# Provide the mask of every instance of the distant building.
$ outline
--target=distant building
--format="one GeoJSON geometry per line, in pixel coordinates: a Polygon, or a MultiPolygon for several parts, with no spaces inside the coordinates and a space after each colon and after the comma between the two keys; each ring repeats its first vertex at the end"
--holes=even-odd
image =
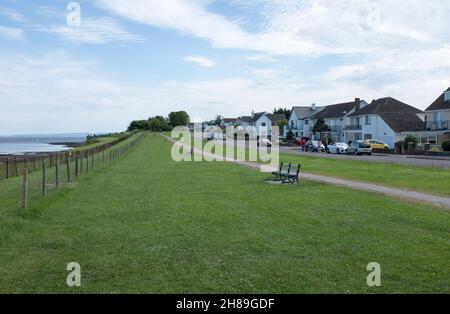
{"type": "Polygon", "coordinates": [[[416,136],[418,139],[420,144],[429,144],[432,146],[441,146],[442,142],[446,140],[450,140],[450,87],[440,95],[425,111],[424,117],[424,122],[418,126],[419,131],[411,130],[405,134],[416,136]],[[421,126],[423,126],[423,130],[421,130],[421,126]]]}
{"type": "Polygon", "coordinates": [[[290,130],[293,131],[296,138],[304,137],[311,138],[311,131],[313,124],[311,127],[311,118],[320,111],[324,109],[323,107],[317,107],[314,103],[308,107],[293,107],[291,113],[285,133],[290,130]]]}
{"type": "Polygon", "coordinates": [[[352,114],[347,115],[345,120],[344,135],[346,142],[360,140],[378,139],[389,145],[392,150],[396,143],[405,139],[407,132],[411,132],[424,130],[424,115],[423,111],[390,97],[379,99],[363,107],[357,106],[352,114]]]}

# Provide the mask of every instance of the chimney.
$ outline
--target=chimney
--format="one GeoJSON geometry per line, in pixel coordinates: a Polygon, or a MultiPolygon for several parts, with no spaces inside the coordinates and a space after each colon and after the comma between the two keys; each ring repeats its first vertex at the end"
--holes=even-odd
{"type": "Polygon", "coordinates": [[[359,112],[361,108],[361,102],[360,98],[355,98],[355,112],[359,112]]]}
{"type": "Polygon", "coordinates": [[[316,110],[316,105],[314,102],[311,106],[311,110],[313,111],[316,110]]]}
{"type": "Polygon", "coordinates": [[[254,111],[255,110],[252,110],[251,117],[253,118],[255,114],[254,111]]]}

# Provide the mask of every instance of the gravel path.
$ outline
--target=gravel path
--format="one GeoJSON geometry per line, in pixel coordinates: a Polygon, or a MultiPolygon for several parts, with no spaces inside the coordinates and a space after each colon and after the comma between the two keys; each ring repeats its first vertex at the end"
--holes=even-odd
{"type": "MultiPolygon", "coordinates": [[[[358,190],[378,193],[399,198],[445,207],[450,209],[450,198],[441,196],[437,196],[425,193],[390,187],[369,183],[348,180],[331,177],[320,175],[316,175],[302,172],[300,179],[345,187],[358,190]]],[[[232,160],[226,159],[227,162],[231,162],[257,170],[260,170],[261,165],[250,162],[232,160]]],[[[176,142],[172,138],[162,135],[163,137],[172,142],[176,142]]],[[[196,153],[201,153],[201,151],[195,150],[196,153]]],[[[204,154],[210,156],[210,154],[204,154]]],[[[185,146],[189,148],[186,144],[185,146]]]]}

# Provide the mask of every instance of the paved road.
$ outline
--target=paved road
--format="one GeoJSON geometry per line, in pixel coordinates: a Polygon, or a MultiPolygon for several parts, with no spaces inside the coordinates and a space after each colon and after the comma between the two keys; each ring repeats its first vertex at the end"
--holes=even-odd
{"type": "MultiPolygon", "coordinates": [[[[369,183],[354,181],[307,173],[302,173],[301,177],[306,180],[313,181],[340,186],[344,186],[348,188],[364,191],[373,192],[407,200],[421,202],[443,207],[450,209],[450,198],[442,196],[438,196],[409,190],[390,187],[369,183]]],[[[257,170],[261,170],[261,165],[255,163],[225,158],[226,162],[230,162],[257,170]]],[[[215,156],[212,154],[206,153],[195,149],[195,152],[198,153],[209,156],[215,156]]],[[[164,137],[168,140],[174,142],[174,140],[169,137],[162,135],[164,137]]],[[[182,145],[191,148],[186,143],[182,145]]],[[[342,157],[348,157],[347,155],[342,157]]]]}
{"type": "MultiPolygon", "coordinates": [[[[370,156],[365,155],[361,156],[353,156],[319,153],[302,152],[300,147],[290,147],[280,146],[280,152],[283,153],[296,154],[296,155],[313,157],[326,158],[349,160],[359,160],[377,163],[386,163],[416,166],[420,167],[443,168],[450,169],[450,157],[413,156],[400,155],[378,154],[374,154],[370,156]]],[[[240,141],[238,145],[240,147],[245,147],[244,142],[240,141]]],[[[232,141],[227,141],[227,145],[231,146],[234,145],[232,141]]],[[[221,143],[222,141],[218,139],[217,143],[221,143]]],[[[256,148],[256,145],[252,146],[256,148]]]]}

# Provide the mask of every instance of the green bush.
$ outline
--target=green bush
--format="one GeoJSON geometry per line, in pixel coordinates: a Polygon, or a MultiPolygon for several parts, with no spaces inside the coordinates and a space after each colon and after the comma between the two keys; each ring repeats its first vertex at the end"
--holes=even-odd
{"type": "Polygon", "coordinates": [[[292,129],[288,131],[286,136],[286,140],[289,142],[293,140],[294,140],[295,136],[294,131],[293,133],[292,129]]]}
{"type": "Polygon", "coordinates": [[[409,135],[405,138],[404,143],[404,149],[407,150],[408,148],[409,143],[413,143],[413,148],[416,148],[418,143],[418,139],[415,137],[411,135],[409,135]]]}
{"type": "Polygon", "coordinates": [[[446,140],[448,141],[444,141],[442,144],[442,147],[444,151],[450,151],[450,140],[446,140]]]}

